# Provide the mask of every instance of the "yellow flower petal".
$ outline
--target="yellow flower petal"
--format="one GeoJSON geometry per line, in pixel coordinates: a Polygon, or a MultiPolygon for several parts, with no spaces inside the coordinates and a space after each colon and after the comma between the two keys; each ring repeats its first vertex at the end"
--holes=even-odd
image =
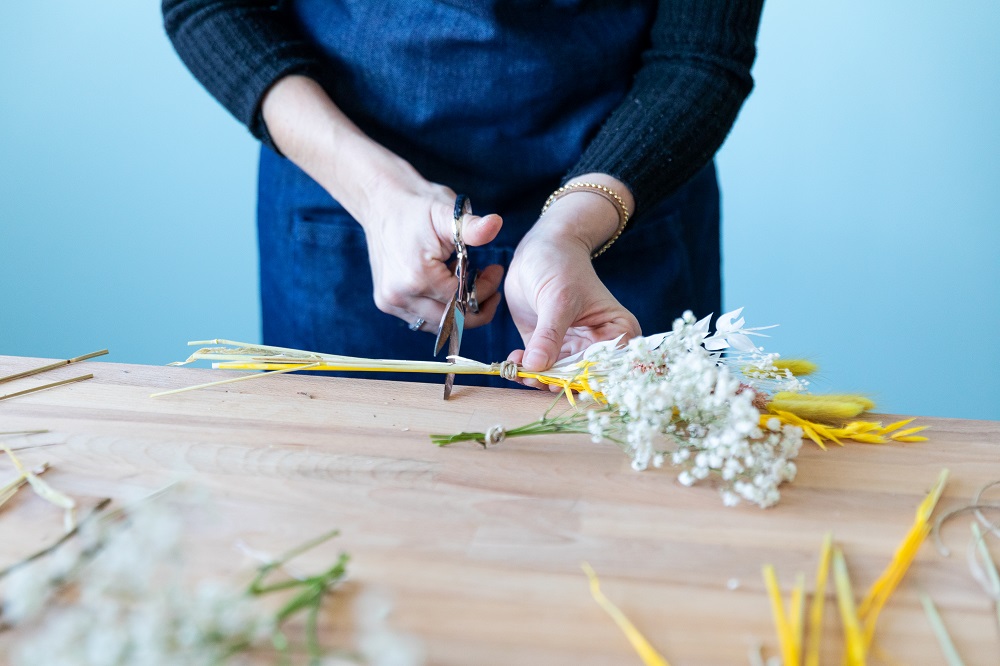
{"type": "Polygon", "coordinates": [[[886,434],[895,430],[915,420],[913,417],[908,419],[902,420],[891,424],[882,428],[882,433],[886,434]]]}
{"type": "Polygon", "coordinates": [[[896,439],[899,437],[904,437],[913,435],[918,432],[925,430],[929,426],[919,426],[899,431],[890,435],[890,439],[896,439]]]}
{"type": "Polygon", "coordinates": [[[858,608],[859,617],[864,624],[866,645],[870,645],[873,636],[879,613],[904,576],[915,557],[922,543],[931,530],[928,521],[944,489],[949,472],[943,468],[935,484],[918,507],[913,524],[894,555],[893,559],[872,586],[858,608]]]}

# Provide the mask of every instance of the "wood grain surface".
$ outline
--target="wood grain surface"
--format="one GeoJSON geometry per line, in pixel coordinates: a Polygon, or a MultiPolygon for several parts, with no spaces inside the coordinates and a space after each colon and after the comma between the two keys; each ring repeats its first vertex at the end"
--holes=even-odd
{"type": "MultiPolygon", "coordinates": [[[[928,418],[930,442],[880,445],[848,444],[825,452],[806,442],[800,455],[796,482],[783,486],[781,503],[768,511],[745,505],[726,509],[711,485],[685,489],[668,469],[635,472],[619,449],[575,435],[512,439],[486,451],[474,443],[436,448],[428,435],[523,424],[539,417],[552,400],[547,393],[457,386],[451,400],[441,400],[441,385],[284,375],[154,399],[149,393],[227,377],[220,371],[89,362],[8,384],[10,392],[92,371],[95,379],[0,403],[0,430],[49,429],[49,434],[5,438],[27,464],[53,463],[45,478],[86,505],[104,497],[126,503],[179,478],[209,496],[212,510],[185,513],[199,574],[220,576],[250,566],[233,546],[238,541],[275,554],[336,526],[343,536],[301,558],[302,570],[324,567],[341,549],[351,554],[348,583],[328,639],[348,640],[352,594],[374,588],[392,600],[391,626],[419,637],[432,664],[639,664],[626,639],[591,598],[580,562],[589,561],[601,578],[602,588],[673,665],[746,664],[748,648],[761,643],[767,656],[778,650],[760,571],[764,563],[774,564],[784,590],[790,590],[798,572],[806,573],[810,592],[823,535],[830,530],[843,549],[858,594],[877,578],[912,523],[917,505],[945,466],[952,472],[938,512],[966,504],[983,484],[1000,478],[1000,423],[928,418]]],[[[942,534],[955,553],[943,558],[928,541],[880,619],[876,641],[888,664],[938,664],[944,661],[919,602],[920,590],[933,597],[967,665],[1000,664],[1000,637],[989,599],[970,575],[964,554],[969,535],[967,517],[949,522],[942,534]]],[[[0,511],[0,568],[57,539],[63,523],[60,511],[23,490],[0,511]]],[[[841,630],[831,586],[827,593],[823,664],[841,664],[841,630]]],[[[39,359],[0,357],[0,376],[44,363],[39,359]]],[[[13,475],[8,461],[1,460],[0,481],[13,475]]]]}

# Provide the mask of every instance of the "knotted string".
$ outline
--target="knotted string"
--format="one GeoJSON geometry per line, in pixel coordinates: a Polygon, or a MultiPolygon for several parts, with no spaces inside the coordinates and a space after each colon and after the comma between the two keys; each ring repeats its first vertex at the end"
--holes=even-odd
{"type": "Polygon", "coordinates": [[[500,376],[507,380],[514,381],[516,380],[518,371],[518,366],[514,361],[506,360],[494,365],[499,372],[500,376]]]}
{"type": "Polygon", "coordinates": [[[485,441],[486,445],[495,445],[501,443],[504,439],[506,434],[503,426],[498,424],[493,426],[486,431],[485,436],[485,441]]]}

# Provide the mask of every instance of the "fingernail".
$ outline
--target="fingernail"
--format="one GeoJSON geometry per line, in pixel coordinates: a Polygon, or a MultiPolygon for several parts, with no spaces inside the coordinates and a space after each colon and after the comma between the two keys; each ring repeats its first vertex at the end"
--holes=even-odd
{"type": "Polygon", "coordinates": [[[548,367],[548,360],[545,353],[536,349],[532,349],[525,354],[522,365],[527,368],[533,370],[541,370],[548,367]]]}

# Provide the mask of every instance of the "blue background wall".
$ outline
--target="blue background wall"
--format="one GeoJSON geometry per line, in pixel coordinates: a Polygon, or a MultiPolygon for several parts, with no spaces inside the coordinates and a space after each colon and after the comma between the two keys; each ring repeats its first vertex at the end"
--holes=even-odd
{"type": "MultiPolygon", "coordinates": [[[[809,355],[824,368],[815,390],[867,390],[890,412],[1000,419],[1000,367],[991,346],[1000,331],[1000,232],[996,213],[1000,196],[1000,3],[990,0],[938,3],[770,0],[765,9],[755,75],[757,86],[719,157],[724,200],[726,303],[743,307],[752,325],[781,324],[764,346],[787,355],[809,355]]],[[[158,3],[118,0],[96,3],[37,0],[0,5],[0,354],[66,357],[109,346],[113,361],[159,364],[185,356],[185,340],[218,336],[259,340],[254,224],[255,142],[189,77],[162,32],[158,3]]]]}

